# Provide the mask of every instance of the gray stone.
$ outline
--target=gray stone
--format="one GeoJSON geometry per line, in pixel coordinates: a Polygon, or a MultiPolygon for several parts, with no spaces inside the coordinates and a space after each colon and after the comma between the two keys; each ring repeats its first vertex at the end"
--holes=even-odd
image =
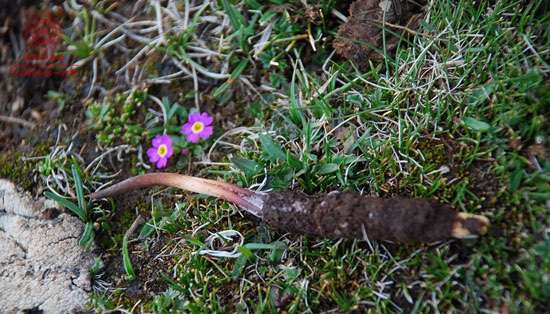
{"type": "Polygon", "coordinates": [[[24,310],[37,309],[47,313],[65,313],[83,311],[89,302],[89,293],[92,289],[89,267],[94,264],[95,256],[77,244],[85,226],[78,218],[63,213],[52,219],[43,211],[60,206],[54,202],[43,197],[35,199],[27,193],[18,192],[14,184],[8,181],[0,179],[0,301],[0,313],[16,313],[24,310]]]}

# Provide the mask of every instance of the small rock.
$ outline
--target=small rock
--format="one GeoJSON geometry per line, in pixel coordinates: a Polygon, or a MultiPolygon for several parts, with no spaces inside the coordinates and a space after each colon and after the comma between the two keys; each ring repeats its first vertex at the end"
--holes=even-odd
{"type": "Polygon", "coordinates": [[[77,244],[85,226],[78,218],[66,214],[52,215],[52,208],[57,206],[55,202],[42,198],[34,199],[27,193],[19,193],[14,184],[6,180],[0,179],[0,248],[0,309],[0,313],[65,313],[83,311],[89,302],[88,292],[92,290],[90,268],[96,257],[88,252],[84,252],[84,248],[77,244]]]}

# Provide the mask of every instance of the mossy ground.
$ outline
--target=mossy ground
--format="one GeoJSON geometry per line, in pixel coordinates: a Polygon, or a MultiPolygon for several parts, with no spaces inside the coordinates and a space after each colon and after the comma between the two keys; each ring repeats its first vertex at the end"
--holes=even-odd
{"type": "Polygon", "coordinates": [[[35,178],[38,171],[37,170],[40,160],[33,158],[46,156],[49,154],[49,150],[51,146],[51,141],[37,142],[35,146],[27,145],[21,145],[20,151],[9,151],[3,154],[0,158],[0,178],[6,178],[16,183],[21,189],[28,190],[35,187],[36,182],[35,178]]]}

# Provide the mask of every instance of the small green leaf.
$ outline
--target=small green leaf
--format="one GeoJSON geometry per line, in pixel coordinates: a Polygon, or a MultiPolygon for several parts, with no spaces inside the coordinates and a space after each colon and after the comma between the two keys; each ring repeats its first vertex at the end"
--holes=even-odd
{"type": "Polygon", "coordinates": [[[242,256],[245,256],[247,260],[253,261],[255,260],[255,256],[250,249],[249,249],[245,246],[240,246],[236,249],[238,249],[238,251],[242,253],[242,256]]]}
{"type": "Polygon", "coordinates": [[[86,211],[78,207],[77,205],[70,201],[48,191],[44,193],[47,197],[59,203],[67,208],[77,215],[82,221],[86,222],[87,220],[87,216],[86,211]]]}
{"type": "MultiPolygon", "coordinates": [[[[144,128],[137,125],[125,125],[126,130],[130,132],[135,134],[139,134],[143,132],[144,132],[145,129],[144,128]]],[[[181,127],[177,129],[180,131],[181,127]]],[[[162,127],[159,128],[162,130],[162,127]]]]}
{"type": "Polygon", "coordinates": [[[438,32],[438,30],[433,26],[426,21],[422,19],[420,19],[419,22],[424,28],[430,32],[438,32]]]}
{"type": "Polygon", "coordinates": [[[122,249],[123,261],[124,268],[126,272],[129,277],[129,280],[134,280],[135,278],[135,273],[133,269],[129,255],[128,248],[128,241],[126,237],[124,237],[123,240],[123,245],[122,249]]]}
{"type": "Polygon", "coordinates": [[[249,37],[248,32],[249,28],[245,28],[244,25],[240,25],[240,28],[238,32],[238,38],[239,44],[245,54],[248,54],[249,50],[248,37],[249,37]]]}
{"type": "Polygon", "coordinates": [[[261,103],[249,103],[246,111],[255,118],[262,119],[264,119],[265,116],[263,112],[262,113],[263,108],[261,103]]]}
{"type": "MultiPolygon", "coordinates": [[[[183,148],[185,147],[187,142],[183,139],[186,139],[180,135],[169,135],[170,139],[172,140],[172,144],[174,147],[183,148]]],[[[178,127],[178,131],[181,131],[181,127],[178,127]]]]}
{"type": "Polygon", "coordinates": [[[179,107],[179,105],[175,103],[170,107],[169,100],[167,97],[163,97],[163,103],[167,108],[167,120],[169,120],[165,123],[169,123],[169,122],[172,118],[178,109],[179,107]]]}
{"type": "Polygon", "coordinates": [[[465,125],[472,129],[476,131],[483,132],[484,132],[488,131],[491,127],[491,125],[485,122],[477,120],[477,119],[470,117],[466,117],[464,120],[465,125]]]}
{"type": "Polygon", "coordinates": [[[142,229],[139,235],[139,238],[145,238],[151,235],[155,230],[155,228],[153,224],[153,220],[151,220],[145,224],[142,229]]]}
{"type": "Polygon", "coordinates": [[[286,268],[284,271],[284,276],[286,280],[286,281],[291,282],[300,276],[302,269],[297,267],[298,268],[286,268]]]}
{"type": "Polygon", "coordinates": [[[468,100],[470,104],[479,104],[483,102],[489,98],[493,92],[495,88],[496,84],[494,83],[490,83],[483,85],[478,88],[474,91],[472,95],[470,95],[469,100],[468,100]]]}
{"type": "Polygon", "coordinates": [[[237,280],[241,275],[246,264],[247,258],[243,255],[242,255],[238,257],[236,261],[233,269],[232,276],[233,280],[237,280]]]}
{"type": "Polygon", "coordinates": [[[292,168],[299,170],[303,169],[304,167],[303,163],[297,158],[288,152],[287,153],[286,160],[292,168]]]}
{"type": "Polygon", "coordinates": [[[161,272],[161,276],[169,283],[171,288],[180,292],[185,293],[189,291],[186,289],[181,285],[165,274],[161,272]]]}
{"type": "Polygon", "coordinates": [[[534,69],[529,69],[528,72],[523,75],[513,79],[509,79],[512,81],[515,81],[523,83],[529,86],[531,86],[535,85],[542,79],[541,77],[541,73],[534,69]]]}
{"type": "Polygon", "coordinates": [[[261,165],[255,161],[241,158],[231,158],[231,162],[248,176],[250,177],[254,176],[257,172],[262,170],[263,169],[262,165],[261,165]]]}
{"type": "Polygon", "coordinates": [[[353,151],[361,145],[370,134],[371,130],[371,127],[369,127],[361,136],[358,140],[356,140],[354,144],[348,149],[345,152],[346,154],[353,151]]]}
{"type": "Polygon", "coordinates": [[[245,1],[250,8],[254,10],[257,10],[261,8],[262,6],[262,4],[257,1],[253,0],[245,0],[245,1]]]}
{"type": "Polygon", "coordinates": [[[287,161],[291,167],[299,170],[303,168],[303,163],[297,158],[291,154],[283,152],[280,146],[272,141],[266,136],[262,134],[259,134],[259,138],[263,148],[268,154],[268,155],[274,159],[279,159],[283,161],[287,161]]]}
{"type": "Polygon", "coordinates": [[[271,157],[274,159],[286,160],[286,155],[282,150],[280,146],[276,144],[272,141],[266,136],[262,134],[259,134],[259,138],[263,148],[269,155],[271,157]]]}
{"type": "Polygon", "coordinates": [[[328,163],[321,166],[318,171],[319,174],[328,174],[333,172],[338,171],[339,167],[337,164],[332,163],[328,163]]]}
{"type": "Polygon", "coordinates": [[[280,241],[279,241],[268,244],[262,243],[248,243],[243,246],[238,248],[241,253],[246,256],[250,260],[255,260],[255,256],[250,252],[253,250],[271,250],[270,259],[273,263],[279,261],[287,247],[285,243],[280,241]]]}
{"type": "Polygon", "coordinates": [[[281,241],[278,241],[273,243],[274,246],[271,252],[270,259],[271,263],[275,263],[279,262],[283,255],[287,247],[285,243],[281,241]]]}

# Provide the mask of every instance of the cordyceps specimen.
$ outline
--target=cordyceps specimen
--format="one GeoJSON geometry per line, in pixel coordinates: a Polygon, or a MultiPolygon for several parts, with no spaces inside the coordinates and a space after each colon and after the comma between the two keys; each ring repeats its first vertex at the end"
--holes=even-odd
{"type": "Polygon", "coordinates": [[[486,217],[462,212],[456,212],[449,207],[431,199],[418,199],[397,197],[388,199],[362,196],[352,192],[333,192],[326,194],[307,196],[297,192],[285,190],[266,193],[259,193],[228,183],[171,173],[152,173],[132,177],[104,190],[89,194],[90,199],[96,199],[118,195],[135,189],[159,185],[168,186],[221,198],[240,206],[250,213],[261,218],[281,230],[295,234],[304,234],[321,237],[336,238],[372,239],[405,242],[430,242],[444,240],[451,237],[466,238],[486,233],[490,224],[486,217]]]}

